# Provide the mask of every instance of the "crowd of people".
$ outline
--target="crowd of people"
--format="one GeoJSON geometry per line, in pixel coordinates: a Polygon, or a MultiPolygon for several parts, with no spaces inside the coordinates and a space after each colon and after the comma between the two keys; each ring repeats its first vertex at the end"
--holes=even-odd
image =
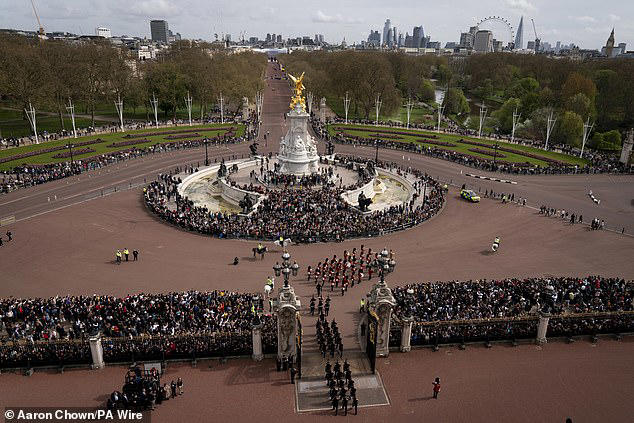
{"type": "MultiPolygon", "coordinates": [[[[170,152],[185,149],[202,147],[202,140],[186,140],[163,143],[141,148],[134,147],[121,151],[114,152],[84,159],[43,165],[31,164],[17,166],[9,171],[0,172],[0,194],[23,188],[41,184],[51,181],[81,174],[85,172],[103,168],[103,167],[136,158],[158,153],[170,152]]],[[[250,132],[240,137],[228,137],[221,139],[214,139],[210,141],[210,145],[223,144],[234,144],[252,139],[256,136],[255,132],[250,132]]]]}
{"type": "Polygon", "coordinates": [[[0,300],[0,367],[15,367],[11,364],[30,362],[34,365],[49,362],[53,364],[83,362],[90,362],[90,352],[87,337],[100,331],[105,337],[102,343],[106,361],[122,362],[137,359],[195,358],[205,356],[224,356],[250,354],[252,349],[251,329],[254,322],[262,323],[265,350],[272,350],[277,338],[265,331],[275,331],[275,318],[268,314],[263,314],[264,301],[261,295],[224,291],[189,291],[164,294],[137,294],[120,298],[109,296],[59,296],[46,299],[39,298],[23,299],[12,298],[0,300]]]}
{"type": "Polygon", "coordinates": [[[338,415],[340,409],[346,416],[348,413],[348,407],[354,408],[356,416],[358,412],[358,404],[357,391],[350,367],[350,365],[346,359],[342,365],[337,360],[333,366],[329,361],[326,362],[324,370],[326,383],[329,388],[329,396],[335,415],[338,415]]]}
{"type": "MultiPolygon", "coordinates": [[[[395,313],[398,318],[412,316],[415,320],[411,343],[450,342],[458,339],[467,340],[502,339],[536,337],[537,312],[546,312],[553,316],[560,316],[558,332],[562,332],[573,327],[579,328],[583,326],[578,320],[562,316],[588,313],[611,313],[630,312],[634,310],[634,282],[622,279],[590,276],[586,277],[564,277],[465,281],[459,282],[413,284],[392,288],[397,302],[395,313]]],[[[588,318],[620,323],[618,324],[593,325],[594,328],[627,331],[634,331],[634,314],[588,318]]]]}
{"type": "Polygon", "coordinates": [[[314,189],[294,189],[290,188],[266,189],[257,209],[248,216],[225,212],[211,212],[205,207],[196,206],[189,198],[180,196],[177,189],[180,179],[168,174],[160,175],[158,180],[149,184],[144,191],[145,202],[149,210],[168,222],[188,230],[223,238],[238,238],[276,240],[281,236],[299,243],[310,243],[324,241],[341,241],[348,238],[369,237],[414,226],[430,218],[439,211],[444,203],[444,197],[440,185],[428,176],[416,172],[417,177],[425,182],[427,195],[425,203],[415,205],[414,200],[400,205],[394,205],[373,213],[362,214],[342,198],[343,188],[324,186],[314,189]],[[174,202],[170,202],[173,196],[174,202]]]}
{"type": "Polygon", "coordinates": [[[184,394],[184,384],[182,378],[178,377],[176,381],[172,379],[171,383],[161,383],[162,374],[155,368],[145,371],[138,365],[127,372],[124,385],[121,391],[114,391],[107,400],[106,407],[107,410],[127,409],[140,410],[154,410],[156,406],[171,398],[175,398],[184,394]]]}
{"type": "MultiPolygon", "coordinates": [[[[415,143],[401,142],[392,140],[376,139],[361,139],[343,135],[333,136],[329,134],[325,125],[317,120],[312,120],[313,130],[323,139],[328,141],[346,145],[377,146],[377,142],[380,147],[415,153],[454,162],[463,165],[486,171],[495,171],[513,174],[584,174],[607,173],[622,173],[631,171],[619,162],[619,157],[613,154],[607,154],[597,151],[586,151],[583,156],[590,161],[589,165],[582,167],[575,165],[560,165],[550,162],[548,166],[539,166],[528,163],[513,163],[500,160],[489,159],[474,155],[447,150],[442,148],[425,146],[415,143]]],[[[458,130],[456,134],[468,136],[474,136],[467,130],[458,130]]],[[[431,129],[429,128],[415,128],[410,125],[413,129],[431,129]]]]}

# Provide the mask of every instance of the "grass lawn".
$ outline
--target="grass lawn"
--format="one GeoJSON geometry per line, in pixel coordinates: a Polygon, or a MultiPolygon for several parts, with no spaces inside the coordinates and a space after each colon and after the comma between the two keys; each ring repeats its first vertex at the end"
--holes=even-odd
{"type": "MultiPolygon", "coordinates": [[[[434,116],[435,111],[429,108],[414,106],[411,112],[410,119],[410,123],[413,123],[429,125],[437,125],[437,120],[434,116]]],[[[402,106],[391,115],[387,115],[383,113],[379,113],[379,120],[384,122],[389,121],[398,121],[403,123],[407,123],[407,110],[405,106],[402,106]]],[[[345,118],[345,111],[342,99],[327,98],[327,104],[330,109],[341,118],[345,118]]],[[[350,119],[364,119],[365,117],[362,111],[358,109],[358,113],[354,112],[353,104],[351,102],[348,117],[350,119]]],[[[376,116],[373,108],[368,119],[374,120],[376,116]]],[[[446,123],[442,122],[440,127],[447,127],[446,123]]]]}
{"type": "MultiPolygon", "coordinates": [[[[213,125],[183,126],[157,129],[150,128],[122,133],[103,134],[80,137],[76,139],[56,140],[35,145],[31,145],[8,149],[0,150],[0,158],[3,158],[23,153],[46,149],[52,147],[66,145],[69,141],[75,144],[84,141],[94,140],[99,138],[106,141],[101,143],[75,147],[75,149],[90,148],[96,151],[74,156],[74,159],[78,160],[113,152],[125,150],[135,147],[140,148],[167,142],[182,141],[186,139],[166,139],[167,135],[157,135],[134,139],[129,139],[122,137],[127,134],[138,134],[202,128],[213,128],[214,130],[199,133],[206,137],[212,138],[216,136],[225,134],[232,126],[236,128],[236,136],[242,136],[246,130],[243,124],[214,124],[213,125]],[[137,144],[117,147],[107,147],[114,142],[137,140],[141,141],[145,139],[150,141],[137,144]]],[[[68,161],[68,158],[54,158],[52,156],[68,150],[59,150],[14,160],[0,164],[0,170],[9,170],[16,166],[24,164],[47,164],[68,161]]]]}
{"type": "MultiPolygon", "coordinates": [[[[491,140],[466,137],[450,134],[440,134],[428,131],[408,130],[401,128],[393,128],[394,131],[405,132],[412,135],[399,135],[403,139],[391,141],[415,143],[426,146],[449,150],[476,156],[486,159],[493,160],[492,156],[469,151],[469,149],[477,148],[488,151],[486,147],[479,147],[458,142],[462,139],[473,141],[490,145],[490,152],[493,153],[495,142],[491,140]],[[441,141],[456,144],[455,147],[444,146],[416,141],[428,135],[435,135],[434,141],[441,141]]],[[[587,160],[565,154],[550,151],[546,151],[528,146],[518,145],[500,141],[498,145],[514,149],[561,161],[573,165],[585,166],[588,162],[587,160]]],[[[371,133],[363,131],[355,130],[355,128],[359,129],[376,128],[379,130],[385,130],[390,128],[362,125],[341,125],[329,125],[328,130],[331,135],[341,131],[335,127],[340,128],[345,127],[345,134],[369,138],[371,133]]],[[[546,161],[513,153],[498,150],[498,154],[506,156],[498,160],[506,162],[521,163],[528,162],[535,165],[544,167],[549,165],[546,161]]]]}
{"type": "MultiPolygon", "coordinates": [[[[29,121],[15,120],[9,121],[0,121],[0,135],[7,138],[16,137],[20,138],[26,136],[32,136],[33,134],[29,121]]],[[[59,132],[60,128],[59,118],[57,116],[45,115],[37,115],[36,119],[37,128],[39,135],[44,131],[51,133],[59,132]]],[[[92,123],[91,119],[81,118],[75,118],[76,129],[89,127],[92,123]]],[[[64,117],[64,125],[67,131],[72,132],[72,119],[64,117]]],[[[111,121],[103,121],[95,119],[96,126],[102,126],[111,123],[111,121]]]]}
{"type": "MultiPolygon", "coordinates": [[[[7,138],[29,136],[33,134],[29,121],[25,119],[18,105],[2,102],[0,106],[0,136],[7,138]]],[[[95,125],[100,126],[119,122],[119,118],[113,103],[103,103],[97,105],[95,109],[95,125]]],[[[37,113],[36,118],[38,133],[46,132],[55,133],[61,131],[58,114],[37,113]]],[[[149,117],[150,121],[154,121],[154,114],[150,107],[141,106],[134,108],[126,106],[124,100],[124,120],[132,119],[145,121],[149,117]]],[[[75,120],[77,129],[91,126],[90,110],[78,102],[75,106],[75,120]],[[77,115],[84,115],[82,118],[77,115]]],[[[189,115],[185,106],[177,110],[177,118],[187,120],[189,115]]],[[[200,104],[192,104],[192,119],[200,118],[200,104]]],[[[64,126],[66,130],[72,130],[72,125],[70,117],[64,109],[64,126]]],[[[163,112],[159,110],[159,121],[173,116],[166,117],[163,112]]],[[[230,116],[234,110],[225,110],[226,116],[230,116]]]]}

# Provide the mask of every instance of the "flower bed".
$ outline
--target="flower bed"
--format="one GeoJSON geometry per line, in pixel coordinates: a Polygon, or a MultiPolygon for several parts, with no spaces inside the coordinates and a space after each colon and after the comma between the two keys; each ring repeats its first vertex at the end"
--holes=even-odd
{"type": "MultiPolygon", "coordinates": [[[[67,144],[37,150],[13,155],[2,158],[0,158],[0,164],[16,160],[18,160],[39,155],[67,149],[67,144]]],[[[106,141],[98,138],[97,139],[75,143],[73,145],[77,147],[96,144],[101,143],[106,141]]]]}
{"type": "Polygon", "coordinates": [[[121,141],[112,143],[107,145],[106,147],[111,148],[117,148],[122,147],[139,144],[151,142],[151,140],[145,139],[138,139],[140,140],[121,141]]]}
{"type": "Polygon", "coordinates": [[[169,135],[164,138],[166,139],[173,140],[177,139],[181,139],[193,137],[202,137],[202,135],[197,132],[194,132],[196,133],[177,135],[169,135]]]}
{"type": "MultiPolygon", "coordinates": [[[[554,159],[537,154],[532,153],[503,146],[499,145],[498,150],[531,158],[543,161],[553,165],[562,166],[566,166],[567,163],[554,159]]],[[[492,145],[490,144],[467,140],[461,139],[460,138],[459,142],[464,144],[477,146],[481,147],[492,148],[492,145]]]]}
{"type": "Polygon", "coordinates": [[[403,139],[401,136],[395,135],[386,134],[374,133],[375,134],[370,134],[370,136],[378,138],[389,139],[394,139],[398,140],[403,139]]]}
{"type": "Polygon", "coordinates": [[[473,152],[489,156],[496,158],[503,158],[507,157],[504,154],[493,152],[489,150],[486,150],[478,148],[469,148],[468,150],[472,152],[473,152]]]}
{"type": "MultiPolygon", "coordinates": [[[[96,151],[93,148],[87,147],[83,148],[73,150],[73,156],[76,156],[88,153],[92,153],[96,151]]],[[[58,159],[62,159],[71,157],[71,152],[69,151],[65,151],[56,154],[51,157],[58,159]]]]}
{"type": "Polygon", "coordinates": [[[441,146],[452,147],[456,147],[457,145],[453,143],[443,141],[439,141],[424,139],[417,139],[416,142],[417,142],[436,145],[441,146]]]}

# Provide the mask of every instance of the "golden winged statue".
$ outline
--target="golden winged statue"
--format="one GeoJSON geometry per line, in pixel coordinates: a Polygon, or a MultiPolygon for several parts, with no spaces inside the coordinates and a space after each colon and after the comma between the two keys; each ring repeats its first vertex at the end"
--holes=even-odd
{"type": "Polygon", "coordinates": [[[306,111],[306,106],[305,101],[302,95],[302,92],[305,88],[303,84],[304,72],[297,78],[292,75],[288,73],[288,75],[295,85],[294,91],[294,95],[291,100],[290,109],[294,109],[298,103],[304,112],[306,111]]]}

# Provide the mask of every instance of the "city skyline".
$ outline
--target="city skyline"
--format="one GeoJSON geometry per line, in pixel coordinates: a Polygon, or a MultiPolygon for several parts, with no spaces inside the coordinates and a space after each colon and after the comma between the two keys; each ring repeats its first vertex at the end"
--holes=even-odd
{"type": "MultiPolygon", "coordinates": [[[[47,2],[35,2],[45,31],[65,31],[91,35],[96,27],[109,27],[113,35],[150,36],[149,20],[165,19],[175,28],[180,28],[183,38],[214,40],[214,34],[231,34],[232,40],[238,40],[243,30],[245,39],[255,36],[261,39],[268,33],[282,34],[284,39],[304,35],[324,34],[326,42],[338,44],[345,38],[349,44],[366,40],[371,30],[382,34],[385,20],[390,19],[392,27],[396,27],[399,33],[412,35],[413,27],[422,25],[426,36],[442,44],[460,41],[460,33],[476,24],[478,20],[490,15],[503,16],[511,22],[515,31],[521,17],[524,16],[524,43],[535,38],[530,20],[534,18],[540,40],[554,44],[559,40],[564,44],[573,43],[583,48],[601,49],[614,26],[617,43],[634,44],[634,5],[609,0],[600,4],[567,0],[551,3],[544,0],[483,0],[476,5],[469,2],[451,2],[423,8],[410,1],[387,8],[383,3],[373,0],[363,3],[363,8],[342,5],[331,0],[323,0],[313,8],[304,4],[289,4],[277,0],[269,1],[266,5],[250,0],[237,4],[224,0],[220,0],[212,12],[202,0],[145,0],[131,4],[120,0],[107,2],[72,0],[52,0],[47,2]]],[[[38,25],[29,3],[13,2],[6,6],[0,27],[35,31],[38,25]]]]}

